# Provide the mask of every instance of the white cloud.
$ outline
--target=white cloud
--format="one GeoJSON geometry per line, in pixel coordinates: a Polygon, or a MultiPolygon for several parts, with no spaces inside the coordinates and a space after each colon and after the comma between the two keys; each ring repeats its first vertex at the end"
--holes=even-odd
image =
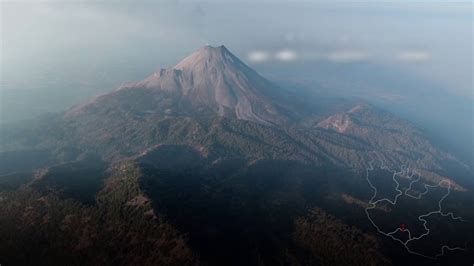
{"type": "Polygon", "coordinates": [[[327,59],[333,62],[340,63],[345,63],[352,62],[363,61],[369,58],[370,56],[369,54],[363,51],[349,50],[340,50],[342,51],[337,51],[331,52],[326,55],[327,59]]]}
{"type": "Polygon", "coordinates": [[[275,52],[272,56],[270,52],[259,50],[257,50],[249,52],[247,57],[249,61],[253,62],[254,63],[259,63],[271,60],[275,60],[287,62],[289,61],[293,61],[297,59],[297,55],[295,51],[287,49],[286,49],[275,52]]]}
{"type": "Polygon", "coordinates": [[[269,55],[267,52],[263,51],[253,51],[248,54],[248,60],[255,63],[258,63],[266,61],[269,59],[269,55]]]}
{"type": "Polygon", "coordinates": [[[432,57],[431,53],[421,50],[409,50],[396,52],[392,51],[380,51],[372,53],[361,49],[339,49],[326,51],[310,50],[295,51],[295,50],[288,48],[284,49],[275,51],[265,50],[255,50],[248,52],[247,57],[248,60],[253,63],[259,63],[271,61],[290,62],[297,61],[315,61],[320,60],[343,64],[345,63],[362,62],[370,60],[379,61],[414,63],[429,61],[432,57]]]}
{"type": "Polygon", "coordinates": [[[275,59],[282,61],[293,61],[297,59],[297,55],[296,52],[288,49],[283,50],[279,51],[274,55],[275,59]]]}
{"type": "Polygon", "coordinates": [[[409,62],[423,62],[427,61],[431,59],[431,55],[429,52],[425,51],[402,51],[396,55],[396,59],[400,61],[409,62]]]}

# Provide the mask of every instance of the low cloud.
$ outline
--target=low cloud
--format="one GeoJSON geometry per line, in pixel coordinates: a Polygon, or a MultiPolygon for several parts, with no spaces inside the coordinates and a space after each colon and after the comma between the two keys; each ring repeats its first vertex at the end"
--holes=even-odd
{"type": "Polygon", "coordinates": [[[423,62],[427,61],[431,59],[431,55],[429,52],[425,51],[402,51],[396,55],[396,59],[400,61],[407,62],[423,62]]]}
{"type": "Polygon", "coordinates": [[[364,50],[352,49],[347,49],[323,51],[311,50],[296,51],[292,49],[285,48],[285,49],[275,51],[263,50],[258,50],[250,51],[247,55],[248,60],[253,63],[262,63],[270,61],[290,62],[297,61],[316,61],[320,60],[340,64],[359,62],[374,60],[409,63],[415,63],[424,62],[429,60],[433,57],[429,52],[421,50],[410,50],[395,52],[391,51],[387,51],[384,53],[370,53],[364,50]]]}
{"type": "Polygon", "coordinates": [[[283,61],[285,62],[292,61],[296,60],[298,57],[296,52],[292,50],[286,49],[275,52],[270,52],[261,50],[257,50],[249,52],[247,56],[248,60],[251,62],[256,63],[260,63],[272,60],[283,61]]]}
{"type": "Polygon", "coordinates": [[[367,60],[370,56],[369,54],[363,51],[349,50],[342,50],[340,51],[336,51],[328,53],[326,57],[330,61],[338,63],[345,63],[361,61],[367,60]]]}
{"type": "Polygon", "coordinates": [[[249,52],[247,56],[248,60],[253,63],[261,63],[274,60],[274,61],[289,62],[300,60],[306,61],[319,60],[327,60],[336,63],[347,63],[359,61],[363,61],[371,57],[367,53],[363,51],[349,50],[333,51],[324,53],[312,52],[308,51],[304,52],[297,52],[293,50],[289,49],[285,49],[274,52],[272,52],[261,50],[257,50],[249,52]]]}
{"type": "Polygon", "coordinates": [[[255,63],[265,62],[266,61],[270,58],[269,53],[268,53],[264,51],[253,51],[248,54],[248,60],[255,63]]]}
{"type": "Polygon", "coordinates": [[[293,61],[297,59],[297,55],[295,51],[287,49],[279,51],[275,54],[274,58],[280,61],[293,61]]]}

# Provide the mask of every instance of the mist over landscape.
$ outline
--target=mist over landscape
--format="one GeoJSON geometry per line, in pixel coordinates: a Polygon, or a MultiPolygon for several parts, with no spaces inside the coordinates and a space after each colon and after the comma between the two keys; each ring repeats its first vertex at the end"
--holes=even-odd
{"type": "Polygon", "coordinates": [[[99,265],[403,265],[460,265],[473,263],[474,202],[473,40],[472,2],[410,1],[170,1],[113,1],[0,1],[1,22],[0,71],[0,239],[9,239],[0,245],[0,264],[11,265],[99,265]]]}

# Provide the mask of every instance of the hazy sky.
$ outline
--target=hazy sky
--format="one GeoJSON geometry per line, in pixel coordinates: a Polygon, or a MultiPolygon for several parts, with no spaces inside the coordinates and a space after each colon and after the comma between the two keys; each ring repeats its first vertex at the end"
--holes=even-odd
{"type": "Polygon", "coordinates": [[[248,2],[236,1],[189,1],[131,2],[127,3],[109,2],[52,1],[39,3],[23,1],[1,3],[2,42],[1,53],[2,81],[3,87],[13,87],[25,83],[18,80],[32,78],[37,72],[52,75],[63,68],[69,69],[73,63],[78,72],[92,65],[100,68],[112,64],[142,65],[148,67],[168,66],[197,48],[206,44],[224,44],[238,55],[251,64],[272,60],[280,62],[299,60],[327,60],[340,63],[359,61],[373,61],[396,65],[407,68],[446,85],[449,90],[472,98],[472,2],[459,3],[395,1],[378,4],[358,1],[331,2],[255,1],[248,2]]]}

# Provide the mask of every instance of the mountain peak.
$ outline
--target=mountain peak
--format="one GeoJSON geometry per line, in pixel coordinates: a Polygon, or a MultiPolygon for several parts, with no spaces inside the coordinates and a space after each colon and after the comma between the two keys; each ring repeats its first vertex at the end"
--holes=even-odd
{"type": "Polygon", "coordinates": [[[146,88],[169,92],[189,100],[192,104],[209,107],[220,115],[231,115],[244,120],[248,120],[264,124],[281,124],[286,118],[279,113],[275,104],[271,101],[274,85],[244,63],[223,45],[215,47],[207,45],[195,51],[172,68],[162,69],[141,82],[136,83],[133,87],[138,88],[146,88]]]}
{"type": "Polygon", "coordinates": [[[208,45],[206,45],[197,50],[197,52],[202,53],[209,53],[226,54],[224,53],[232,54],[224,45],[214,46],[208,45]]]}
{"type": "MultiPolygon", "coordinates": [[[[159,70],[144,80],[119,88],[122,93],[132,90],[151,94],[161,95],[153,108],[157,109],[161,108],[159,103],[167,102],[176,104],[165,108],[167,113],[174,111],[179,114],[183,109],[209,110],[221,116],[230,116],[267,125],[283,124],[289,119],[283,105],[275,99],[275,86],[231,53],[224,45],[215,47],[211,46],[204,46],[185,58],[173,67],[159,70]],[[186,102],[186,107],[178,104],[186,102]]],[[[155,96],[148,96],[147,99],[137,99],[135,102],[148,101],[155,96]]]]}
{"type": "Polygon", "coordinates": [[[225,51],[229,52],[225,46],[223,45],[215,46],[215,47],[210,45],[206,45],[199,49],[200,50],[204,50],[221,51],[225,51]]]}
{"type": "Polygon", "coordinates": [[[177,65],[172,68],[182,70],[197,68],[202,67],[221,67],[226,64],[239,63],[243,65],[244,64],[223,45],[215,47],[208,45],[206,45],[193,53],[189,56],[180,61],[177,65]]]}

